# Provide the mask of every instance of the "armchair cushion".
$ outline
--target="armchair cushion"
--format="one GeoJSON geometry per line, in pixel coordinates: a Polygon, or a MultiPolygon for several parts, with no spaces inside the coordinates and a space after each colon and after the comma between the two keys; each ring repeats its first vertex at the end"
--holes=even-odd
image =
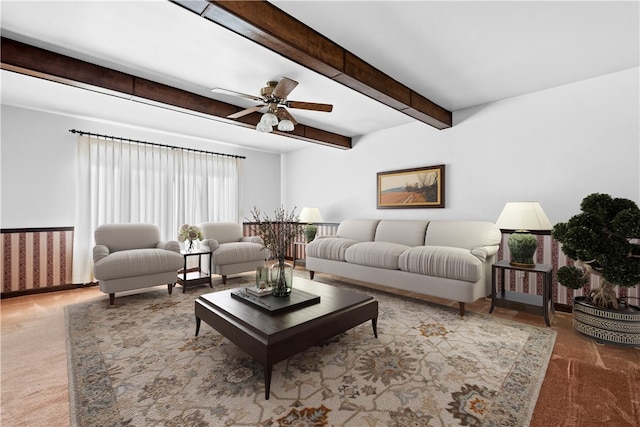
{"type": "Polygon", "coordinates": [[[265,260],[265,253],[261,244],[246,242],[231,242],[220,245],[213,253],[213,260],[214,264],[221,265],[241,263],[249,261],[261,260],[265,260]]]}
{"type": "Polygon", "coordinates": [[[113,253],[95,262],[94,267],[94,274],[97,279],[102,280],[109,280],[128,277],[139,276],[143,276],[169,270],[179,270],[183,264],[183,257],[174,252],[162,249],[151,248],[149,249],[135,249],[119,251],[113,253]]]}

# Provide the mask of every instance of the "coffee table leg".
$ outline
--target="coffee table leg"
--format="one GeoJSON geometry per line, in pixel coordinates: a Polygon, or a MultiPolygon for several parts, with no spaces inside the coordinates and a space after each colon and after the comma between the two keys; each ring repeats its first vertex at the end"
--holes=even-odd
{"type": "Polygon", "coordinates": [[[270,392],[270,387],[272,372],[272,365],[265,365],[264,367],[265,387],[265,400],[269,400],[270,392]]]}
{"type": "Polygon", "coordinates": [[[197,338],[201,324],[201,319],[197,317],[196,318],[196,330],[195,335],[197,338]]]}
{"type": "Polygon", "coordinates": [[[375,338],[378,338],[377,329],[377,317],[373,318],[372,319],[372,325],[374,333],[375,338]]]}

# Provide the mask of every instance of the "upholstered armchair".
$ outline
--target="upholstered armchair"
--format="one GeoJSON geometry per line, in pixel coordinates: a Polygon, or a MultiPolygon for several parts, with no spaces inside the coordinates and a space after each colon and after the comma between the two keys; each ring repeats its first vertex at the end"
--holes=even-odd
{"type": "Polygon", "coordinates": [[[177,241],[161,241],[158,227],[151,224],[126,224],[105,224],[97,227],[94,233],[95,245],[93,250],[94,276],[99,282],[100,291],[109,294],[111,307],[115,302],[115,293],[125,291],[139,289],[167,283],[169,295],[177,279],[177,272],[183,265],[183,257],[180,253],[180,247],[177,241]]]}
{"type": "Polygon", "coordinates": [[[221,275],[223,284],[226,284],[226,279],[228,275],[254,270],[260,266],[264,266],[269,254],[268,250],[264,247],[262,239],[258,236],[243,236],[242,225],[228,222],[207,222],[199,225],[203,233],[204,239],[201,243],[202,246],[207,247],[212,251],[211,262],[211,273],[221,275]]]}

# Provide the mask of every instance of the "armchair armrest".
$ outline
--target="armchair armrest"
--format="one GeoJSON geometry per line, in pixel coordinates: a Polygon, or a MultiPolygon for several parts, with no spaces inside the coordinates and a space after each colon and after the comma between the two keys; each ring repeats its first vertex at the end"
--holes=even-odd
{"type": "Polygon", "coordinates": [[[497,245],[487,246],[477,247],[471,250],[471,254],[472,254],[481,260],[481,261],[486,262],[487,258],[488,258],[494,255],[498,252],[499,246],[497,245]]]}
{"type": "Polygon", "coordinates": [[[219,243],[217,240],[213,239],[205,239],[202,241],[202,245],[208,247],[213,253],[219,247],[219,243]]]}
{"type": "Polygon", "coordinates": [[[257,243],[263,245],[264,245],[263,239],[259,236],[244,236],[246,237],[242,237],[240,241],[243,242],[257,243]]]}
{"type": "Polygon", "coordinates": [[[105,245],[95,245],[93,249],[93,262],[95,263],[101,259],[109,255],[111,253],[110,252],[109,248],[105,245]]]}
{"type": "Polygon", "coordinates": [[[178,242],[176,241],[161,241],[157,243],[156,248],[168,250],[178,253],[180,253],[180,246],[178,242]]]}

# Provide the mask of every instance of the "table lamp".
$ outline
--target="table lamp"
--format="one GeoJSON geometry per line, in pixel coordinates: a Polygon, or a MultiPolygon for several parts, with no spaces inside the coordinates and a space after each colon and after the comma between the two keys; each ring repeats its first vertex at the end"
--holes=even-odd
{"type": "Polygon", "coordinates": [[[538,202],[507,202],[496,223],[501,230],[511,230],[513,231],[508,240],[508,245],[511,255],[510,264],[515,266],[531,268],[535,266],[533,259],[537,246],[537,238],[528,232],[533,231],[552,230],[552,225],[538,202]]]}
{"type": "Polygon", "coordinates": [[[314,239],[317,231],[317,226],[313,223],[317,223],[324,222],[318,208],[312,207],[304,207],[301,212],[299,217],[299,221],[307,224],[304,228],[305,239],[307,243],[314,239]]]}

